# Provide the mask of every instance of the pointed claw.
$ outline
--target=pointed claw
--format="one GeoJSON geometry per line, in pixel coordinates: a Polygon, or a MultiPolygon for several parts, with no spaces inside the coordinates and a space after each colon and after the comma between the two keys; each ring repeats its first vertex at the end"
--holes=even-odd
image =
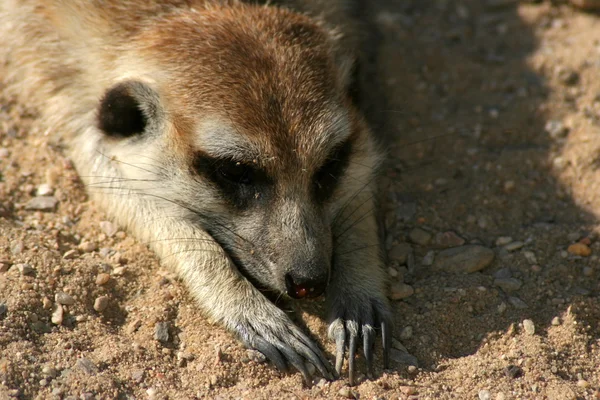
{"type": "Polygon", "coordinates": [[[355,383],[355,359],[357,343],[357,339],[356,335],[350,334],[349,349],[348,361],[349,379],[349,385],[354,387],[355,383]]]}
{"type": "Polygon", "coordinates": [[[289,368],[281,354],[275,347],[260,337],[256,337],[254,343],[253,348],[260,352],[276,366],[280,371],[284,372],[288,372],[289,368]]]}
{"type": "Polygon", "coordinates": [[[389,369],[389,355],[391,347],[391,335],[389,323],[384,320],[381,324],[382,335],[383,349],[383,365],[384,369],[389,369]]]}
{"type": "Polygon", "coordinates": [[[369,379],[373,379],[374,375],[373,370],[373,350],[374,346],[375,334],[371,326],[365,326],[363,329],[363,348],[366,362],[367,366],[367,375],[369,379]]]}
{"type": "Polygon", "coordinates": [[[287,358],[292,365],[302,374],[304,382],[309,387],[311,382],[311,377],[306,367],[302,358],[298,355],[291,349],[284,345],[279,347],[279,349],[287,358]]]}
{"type": "Polygon", "coordinates": [[[336,351],[336,355],[335,370],[338,376],[340,377],[343,364],[345,350],[346,340],[346,333],[344,329],[340,329],[335,333],[336,351]]]}
{"type": "Polygon", "coordinates": [[[335,371],[332,366],[329,360],[325,356],[318,346],[309,339],[307,338],[303,340],[304,344],[308,346],[316,356],[317,360],[317,364],[313,363],[319,370],[325,379],[332,380],[335,378],[335,371]]]}

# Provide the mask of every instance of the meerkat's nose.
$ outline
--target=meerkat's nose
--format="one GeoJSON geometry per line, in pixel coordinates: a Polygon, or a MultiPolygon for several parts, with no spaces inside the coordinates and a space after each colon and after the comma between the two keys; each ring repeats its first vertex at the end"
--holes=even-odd
{"type": "Polygon", "coordinates": [[[311,298],[320,296],[325,291],[327,284],[327,276],[313,278],[294,276],[293,272],[285,275],[286,289],[288,295],[295,299],[311,298]]]}

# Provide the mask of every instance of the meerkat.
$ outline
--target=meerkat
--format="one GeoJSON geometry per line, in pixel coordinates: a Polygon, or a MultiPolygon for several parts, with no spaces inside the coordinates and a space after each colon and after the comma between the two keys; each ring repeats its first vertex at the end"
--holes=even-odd
{"type": "Polygon", "coordinates": [[[383,365],[387,368],[390,345],[390,309],[385,293],[385,278],[375,215],[375,174],[381,159],[375,140],[349,93],[357,40],[350,33],[356,2],[339,0],[240,1],[212,0],[3,0],[0,4],[0,52],[7,75],[3,78],[20,98],[40,111],[42,123],[67,146],[67,151],[84,183],[92,189],[90,195],[113,219],[151,247],[165,265],[174,267],[201,308],[249,347],[258,350],[283,371],[293,365],[308,382],[307,360],[328,380],[338,377],[347,358],[350,384],[354,384],[356,347],[362,342],[368,373],[372,373],[374,342],[380,331],[383,344],[383,365]],[[330,363],[322,350],[269,298],[268,293],[300,299],[326,295],[330,337],[336,344],[335,364],[330,363]]]}

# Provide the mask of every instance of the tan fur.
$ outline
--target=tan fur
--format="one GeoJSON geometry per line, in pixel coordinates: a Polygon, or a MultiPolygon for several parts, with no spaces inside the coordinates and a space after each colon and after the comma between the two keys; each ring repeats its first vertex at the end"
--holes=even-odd
{"type": "MultiPolygon", "coordinates": [[[[91,195],[112,217],[150,245],[164,262],[176,268],[205,312],[237,334],[248,345],[265,351],[264,342],[280,351],[284,345],[313,362],[323,356],[307,349],[308,338],[239,271],[230,255],[201,224],[204,214],[233,226],[239,237],[255,237],[257,220],[278,232],[260,250],[247,241],[237,240],[235,249],[248,257],[250,268],[265,268],[264,286],[281,291],[285,284],[281,275],[305,253],[327,261],[334,251],[327,294],[332,322],[330,333],[335,338],[366,335],[389,318],[374,214],[373,177],[380,158],[366,124],[345,93],[357,39],[347,33],[354,24],[351,18],[344,18],[345,1],[283,1],[283,7],[248,5],[235,1],[4,0],[0,6],[0,55],[8,72],[5,80],[24,102],[39,109],[49,132],[64,141],[85,183],[95,189],[91,195]],[[205,178],[189,172],[196,153],[227,157],[253,164],[277,179],[268,208],[251,212],[234,210],[205,178]],[[138,81],[135,91],[151,118],[146,135],[139,140],[107,138],[97,127],[98,105],[105,92],[119,82],[138,81]],[[353,142],[351,159],[330,201],[311,204],[312,179],[334,147],[350,138],[353,142]],[[292,254],[296,242],[306,246],[306,252],[292,254]],[[262,250],[260,259],[252,255],[262,250]]],[[[281,357],[301,370],[294,358],[283,352],[281,357]]],[[[256,189],[256,200],[267,196],[267,192],[256,189]]],[[[330,366],[322,359],[324,375],[330,366]]]]}

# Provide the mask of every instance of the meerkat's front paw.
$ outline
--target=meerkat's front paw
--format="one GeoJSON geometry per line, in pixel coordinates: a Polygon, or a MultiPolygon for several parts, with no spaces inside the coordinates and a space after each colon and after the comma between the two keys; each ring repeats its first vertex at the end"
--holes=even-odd
{"type": "Polygon", "coordinates": [[[305,384],[310,385],[311,378],[304,361],[311,362],[326,379],[331,380],[335,379],[335,372],[331,364],[325,357],[323,353],[315,343],[292,322],[286,314],[274,305],[269,304],[263,308],[263,312],[257,313],[253,311],[252,315],[242,316],[236,320],[230,320],[228,324],[246,346],[261,352],[282,371],[286,372],[290,364],[302,373],[305,384]]]}
{"type": "Polygon", "coordinates": [[[330,325],[328,330],[329,336],[336,344],[336,357],[335,370],[340,376],[343,363],[345,351],[348,347],[348,360],[349,380],[350,386],[355,384],[355,356],[359,338],[362,338],[363,346],[367,367],[367,373],[370,379],[373,375],[373,350],[378,327],[381,331],[383,347],[383,367],[388,369],[389,361],[389,353],[391,345],[391,312],[389,304],[383,293],[361,293],[359,288],[349,288],[348,290],[338,291],[329,295],[331,299],[329,303],[330,325]]]}

